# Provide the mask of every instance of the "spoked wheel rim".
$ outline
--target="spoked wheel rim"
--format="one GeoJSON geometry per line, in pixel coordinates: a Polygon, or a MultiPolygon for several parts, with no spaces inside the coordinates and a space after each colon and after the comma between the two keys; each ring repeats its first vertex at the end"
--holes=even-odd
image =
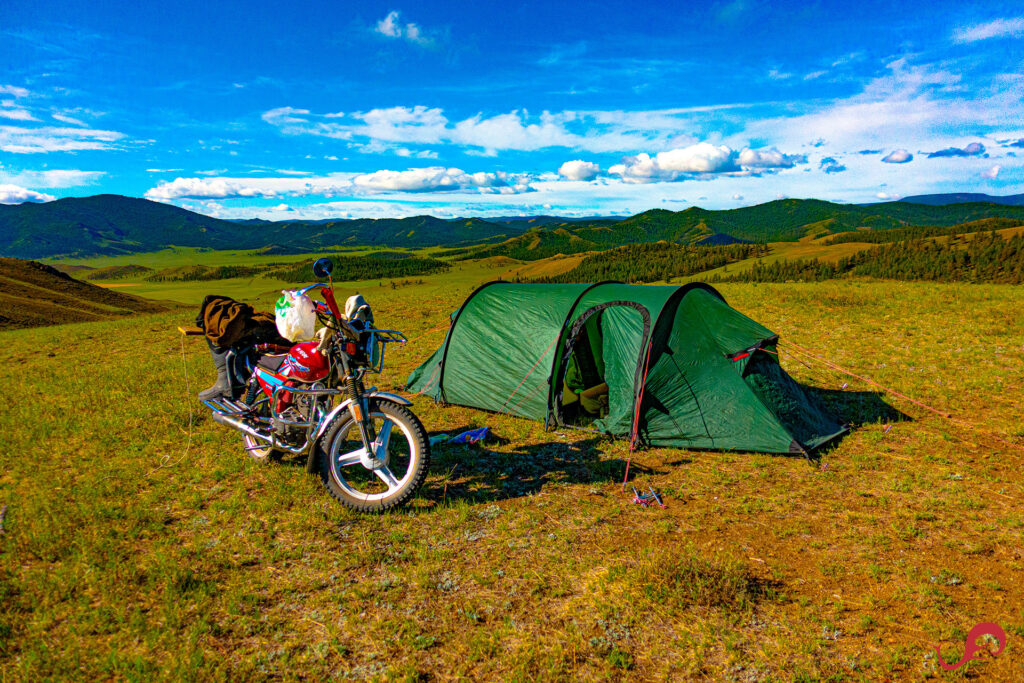
{"type": "Polygon", "coordinates": [[[372,412],[370,416],[377,434],[374,457],[380,465],[371,469],[364,465],[365,455],[356,422],[350,422],[333,440],[328,454],[331,478],[340,489],[353,498],[365,501],[377,501],[392,497],[401,492],[415,475],[417,462],[420,456],[411,426],[393,416],[380,412],[372,412]]]}

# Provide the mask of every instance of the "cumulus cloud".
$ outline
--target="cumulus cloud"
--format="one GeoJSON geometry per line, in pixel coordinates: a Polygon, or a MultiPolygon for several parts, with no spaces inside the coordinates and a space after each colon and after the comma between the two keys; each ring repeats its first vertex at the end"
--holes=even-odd
{"type": "Polygon", "coordinates": [[[987,170],[981,173],[982,177],[989,179],[996,179],[998,175],[1001,170],[1001,167],[998,163],[987,170]]]}
{"type": "Polygon", "coordinates": [[[430,192],[447,191],[471,188],[489,189],[494,188],[506,188],[510,186],[510,177],[504,173],[493,173],[481,172],[468,174],[457,168],[432,167],[403,171],[380,170],[369,174],[355,176],[352,180],[353,186],[358,189],[368,190],[372,192],[430,192]]]}
{"type": "Polygon", "coordinates": [[[56,198],[51,195],[42,193],[11,184],[0,184],[0,204],[19,204],[27,202],[38,203],[52,201],[56,198]]]}
{"type": "Polygon", "coordinates": [[[559,175],[570,180],[583,181],[591,180],[599,174],[601,170],[598,164],[581,160],[572,160],[562,164],[558,171],[559,175]]]}
{"type": "Polygon", "coordinates": [[[753,150],[745,147],[740,153],[724,145],[717,146],[707,142],[701,142],[696,144],[661,152],[652,157],[646,153],[624,157],[621,163],[608,168],[609,174],[620,176],[625,182],[638,183],[681,180],[688,178],[711,176],[717,174],[736,174],[749,175],[759,171],[784,169],[805,161],[804,156],[783,154],[777,150],[753,150]]]}
{"type": "Polygon", "coordinates": [[[43,153],[63,151],[102,150],[114,148],[114,143],[125,138],[123,134],[115,131],[80,128],[48,127],[29,128],[0,125],[0,150],[12,153],[43,153]]]}
{"type": "Polygon", "coordinates": [[[806,162],[806,155],[786,155],[774,148],[764,150],[756,150],[748,148],[743,149],[739,155],[739,164],[745,168],[762,168],[769,169],[790,168],[797,164],[806,162]]]}
{"type": "Polygon", "coordinates": [[[447,192],[465,190],[491,194],[518,194],[532,191],[528,177],[499,172],[468,173],[456,168],[430,167],[403,171],[382,170],[366,174],[339,173],[321,177],[298,178],[294,177],[242,178],[219,177],[207,178],[178,178],[172,181],[163,181],[145,193],[146,198],[166,201],[178,199],[217,199],[322,195],[327,196],[355,196],[396,192],[411,193],[447,192]]]}
{"type": "Polygon", "coordinates": [[[28,171],[12,172],[0,168],[0,183],[33,187],[48,188],[64,188],[81,186],[94,183],[106,173],[98,171],[62,170],[28,171]]]}
{"type": "Polygon", "coordinates": [[[843,172],[847,170],[845,165],[840,164],[834,157],[825,157],[820,160],[819,169],[827,174],[831,174],[843,172]]]}
{"type": "Polygon", "coordinates": [[[900,199],[902,195],[888,193],[884,192],[878,192],[875,196],[879,199],[885,200],[896,201],[900,199]]]}
{"type": "Polygon", "coordinates": [[[956,43],[967,43],[994,38],[1017,37],[1024,35],[1024,16],[1015,18],[1002,18],[987,22],[958,28],[954,30],[952,38],[956,43]]]}
{"type": "Polygon", "coordinates": [[[885,163],[900,164],[907,163],[913,160],[913,154],[906,150],[901,148],[893,151],[880,160],[885,163]]]}
{"type": "Polygon", "coordinates": [[[985,151],[985,146],[977,142],[973,142],[962,148],[951,147],[929,153],[927,158],[956,157],[965,157],[982,155],[985,151]]]}
{"type": "Polygon", "coordinates": [[[399,11],[390,11],[385,18],[377,22],[374,31],[379,34],[388,38],[401,39],[425,47],[433,46],[434,40],[425,35],[421,27],[414,23],[402,23],[399,11]]]}

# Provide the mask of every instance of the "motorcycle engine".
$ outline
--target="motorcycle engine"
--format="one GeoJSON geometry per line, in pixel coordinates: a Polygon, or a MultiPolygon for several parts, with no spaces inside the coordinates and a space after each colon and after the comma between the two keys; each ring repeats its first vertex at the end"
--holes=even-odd
{"type": "MultiPolygon", "coordinates": [[[[278,415],[283,419],[273,419],[274,431],[281,437],[291,440],[304,438],[307,427],[303,425],[287,424],[291,422],[307,423],[316,419],[314,413],[316,409],[316,397],[306,394],[294,393],[291,404],[278,415]]],[[[309,389],[322,389],[326,387],[321,383],[317,382],[309,385],[309,389]]]]}

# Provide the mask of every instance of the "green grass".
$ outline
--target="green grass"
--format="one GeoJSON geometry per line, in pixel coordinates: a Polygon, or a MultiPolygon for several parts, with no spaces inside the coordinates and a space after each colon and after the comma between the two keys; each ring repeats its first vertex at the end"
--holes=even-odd
{"type": "MultiPolygon", "coordinates": [[[[996,621],[1011,635],[1024,631],[1019,503],[1024,421],[1019,411],[1024,288],[857,281],[838,283],[721,286],[729,303],[787,339],[826,353],[837,363],[952,413],[978,428],[967,428],[895,399],[885,399],[914,420],[862,425],[812,466],[802,458],[660,449],[635,453],[632,472],[664,495],[667,509],[639,509],[620,488],[627,446],[574,431],[546,432],[534,422],[416,399],[415,409],[432,435],[489,424],[501,440],[484,446],[437,446],[427,482],[409,508],[376,518],[347,513],[292,461],[263,467],[245,457],[238,437],[207,419],[192,397],[212,380],[212,367],[201,341],[180,339],[174,329],[190,312],[0,333],[0,375],[5,399],[0,405],[0,506],[8,505],[0,554],[0,680],[350,678],[512,680],[920,680],[936,673],[933,644],[949,659],[962,652],[964,634],[979,621],[996,621]]],[[[445,318],[477,284],[502,271],[486,263],[463,263],[416,286],[359,285],[383,326],[402,328],[413,342],[389,353],[388,368],[374,383],[392,391],[442,341],[445,318]]],[[[845,409],[858,414],[867,388],[844,376],[783,356],[783,366],[803,383],[834,390],[847,382],[845,409]]],[[[1020,657],[1013,640],[1001,657],[969,665],[984,680],[1017,680],[1020,657]]],[[[169,284],[150,295],[194,301],[212,289],[243,293],[246,282],[169,284]]],[[[266,304],[277,292],[249,291],[249,298],[266,304]]]]}

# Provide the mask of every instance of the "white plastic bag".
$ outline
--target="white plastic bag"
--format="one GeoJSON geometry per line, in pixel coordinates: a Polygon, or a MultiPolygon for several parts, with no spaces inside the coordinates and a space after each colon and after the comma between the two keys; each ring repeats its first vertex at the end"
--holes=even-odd
{"type": "Polygon", "coordinates": [[[283,295],[277,302],[275,306],[275,320],[277,329],[281,336],[293,342],[311,339],[315,335],[316,319],[316,312],[312,299],[306,295],[294,291],[282,290],[283,295]]]}

